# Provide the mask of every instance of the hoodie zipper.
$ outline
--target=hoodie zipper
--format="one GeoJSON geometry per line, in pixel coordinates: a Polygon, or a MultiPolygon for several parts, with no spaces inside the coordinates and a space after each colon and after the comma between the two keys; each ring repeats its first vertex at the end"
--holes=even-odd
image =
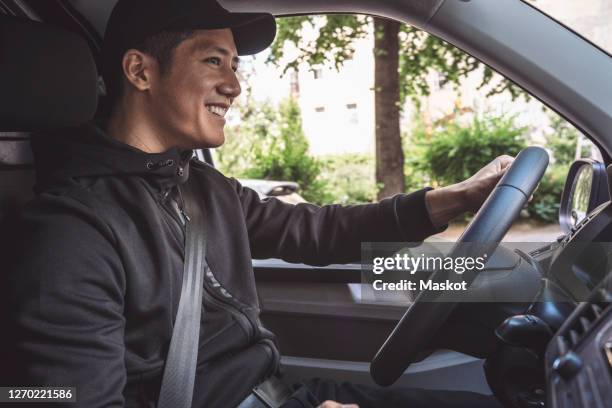
{"type": "Polygon", "coordinates": [[[230,303],[228,303],[220,298],[204,279],[204,285],[205,293],[210,296],[204,298],[210,302],[210,303],[231,314],[236,320],[245,333],[247,337],[247,343],[250,343],[253,338],[254,332],[254,328],[247,316],[237,307],[230,303]]]}
{"type": "MultiPolygon", "coordinates": [[[[184,223],[181,217],[180,209],[175,210],[174,208],[170,209],[167,206],[165,202],[167,198],[166,194],[161,197],[162,202],[157,203],[170,218],[178,228],[179,232],[183,234],[183,243],[186,235],[186,231],[184,223]]],[[[173,207],[171,203],[169,207],[173,207]]]]}
{"type": "MultiPolygon", "coordinates": [[[[231,296],[220,284],[213,276],[209,266],[207,267],[203,281],[204,293],[208,295],[204,297],[204,301],[208,300],[212,304],[233,316],[236,320],[247,336],[247,343],[252,340],[255,330],[250,320],[245,314],[242,309],[230,302],[231,296]],[[218,285],[218,289],[228,296],[223,296],[216,293],[215,289],[209,285],[212,283],[218,285]]],[[[180,203],[177,201],[177,214],[181,222],[172,215],[172,218],[179,226],[182,230],[186,241],[187,234],[186,231],[186,225],[190,222],[190,218],[184,209],[184,202],[180,190],[177,186],[180,203]]],[[[166,207],[162,205],[168,211],[166,207]]]]}

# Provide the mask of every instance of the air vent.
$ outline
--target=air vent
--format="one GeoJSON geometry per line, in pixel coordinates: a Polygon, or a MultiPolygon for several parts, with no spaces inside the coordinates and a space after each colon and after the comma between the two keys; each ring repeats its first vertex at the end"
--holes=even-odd
{"type": "Polygon", "coordinates": [[[581,335],[576,330],[572,329],[570,329],[568,333],[569,335],[570,344],[573,346],[575,346],[579,341],[581,337],[581,335]]]}
{"type": "Polygon", "coordinates": [[[598,318],[603,312],[603,308],[596,304],[591,304],[591,308],[595,316],[596,315],[598,318]]]}
{"type": "MultiPolygon", "coordinates": [[[[559,341],[568,345],[570,349],[578,345],[585,335],[589,333],[590,329],[597,324],[602,316],[610,306],[610,304],[607,300],[603,302],[599,302],[589,303],[582,308],[578,315],[574,317],[572,323],[561,337],[559,341]]],[[[605,296],[609,296],[607,292],[605,296]]]]}

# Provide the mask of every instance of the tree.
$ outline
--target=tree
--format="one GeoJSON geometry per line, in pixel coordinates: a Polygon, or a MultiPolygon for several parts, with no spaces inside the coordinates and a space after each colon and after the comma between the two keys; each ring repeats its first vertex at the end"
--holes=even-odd
{"type": "Polygon", "coordinates": [[[519,94],[519,89],[509,81],[503,80],[493,84],[493,70],[479,63],[476,59],[441,40],[413,27],[377,17],[346,15],[328,15],[323,17],[301,16],[278,19],[278,35],[272,47],[269,62],[284,67],[283,73],[293,69],[297,70],[302,63],[306,63],[313,69],[331,63],[339,70],[346,61],[351,59],[355,51],[354,44],[356,40],[366,37],[373,27],[375,38],[374,56],[375,60],[375,98],[376,182],[379,187],[378,199],[404,191],[403,151],[401,146],[400,127],[401,108],[408,97],[418,104],[420,98],[431,93],[427,77],[433,70],[438,72],[440,85],[453,84],[457,86],[462,78],[481,67],[482,77],[479,89],[487,85],[493,85],[488,94],[494,94],[509,91],[513,97],[519,94]],[[309,24],[318,30],[318,34],[313,41],[303,41],[303,28],[309,24]],[[296,57],[287,61],[286,44],[292,44],[299,50],[296,57]]]}
{"type": "Polygon", "coordinates": [[[303,132],[299,105],[292,99],[282,101],[278,107],[267,102],[261,103],[250,99],[246,105],[240,104],[238,108],[241,114],[241,125],[226,128],[227,143],[216,151],[218,164],[222,171],[236,177],[285,181],[296,181],[300,186],[300,192],[306,200],[321,204],[327,202],[326,184],[319,179],[322,163],[308,153],[308,142],[303,132]]]}
{"type": "Polygon", "coordinates": [[[378,193],[379,199],[403,192],[405,187],[404,162],[400,129],[400,102],[399,75],[399,41],[398,36],[401,25],[396,21],[374,18],[375,44],[375,76],[374,80],[375,94],[375,131],[376,161],[376,181],[379,186],[378,193]]]}

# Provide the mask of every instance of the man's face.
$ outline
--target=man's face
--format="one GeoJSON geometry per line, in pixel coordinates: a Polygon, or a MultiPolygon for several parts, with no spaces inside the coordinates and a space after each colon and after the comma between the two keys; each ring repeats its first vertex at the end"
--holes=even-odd
{"type": "Polygon", "coordinates": [[[238,60],[236,47],[230,28],[217,30],[198,30],[188,39],[182,42],[174,49],[170,66],[163,73],[157,72],[151,84],[150,93],[152,112],[158,126],[172,144],[184,148],[196,148],[217,147],[224,143],[225,114],[241,90],[236,74],[238,60]]]}

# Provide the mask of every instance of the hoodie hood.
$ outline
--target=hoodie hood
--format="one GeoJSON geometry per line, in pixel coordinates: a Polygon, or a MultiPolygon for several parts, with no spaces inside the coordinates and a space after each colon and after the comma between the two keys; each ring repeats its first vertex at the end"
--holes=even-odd
{"type": "Polygon", "coordinates": [[[37,183],[36,190],[40,191],[53,184],[62,184],[71,179],[85,177],[134,176],[144,177],[156,187],[163,190],[186,181],[189,173],[189,161],[193,154],[192,150],[181,150],[175,147],[161,153],[147,153],[110,137],[100,128],[92,123],[75,128],[65,129],[57,132],[33,135],[31,144],[35,160],[37,183]]]}

